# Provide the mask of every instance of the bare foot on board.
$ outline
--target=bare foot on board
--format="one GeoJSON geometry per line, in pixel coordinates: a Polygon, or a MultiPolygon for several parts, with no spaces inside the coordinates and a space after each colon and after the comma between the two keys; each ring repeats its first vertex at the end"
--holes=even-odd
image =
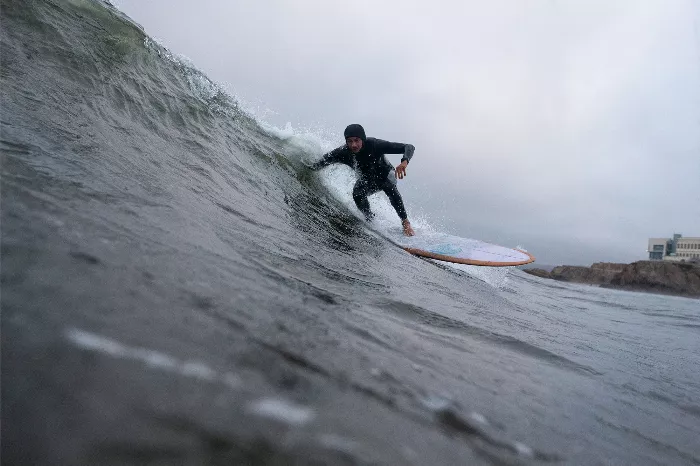
{"type": "Polygon", "coordinates": [[[415,234],[410,223],[407,219],[402,221],[402,225],[404,233],[407,236],[414,236],[415,234]]]}

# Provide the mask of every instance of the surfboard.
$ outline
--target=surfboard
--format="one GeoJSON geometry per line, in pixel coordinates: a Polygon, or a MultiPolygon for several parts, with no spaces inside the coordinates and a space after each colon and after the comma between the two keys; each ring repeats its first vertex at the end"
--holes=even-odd
{"type": "Polygon", "coordinates": [[[400,231],[390,231],[389,236],[394,243],[410,253],[419,256],[448,262],[480,266],[500,267],[524,265],[535,261],[535,257],[526,251],[497,245],[473,239],[469,239],[443,233],[424,231],[415,228],[416,235],[412,237],[407,237],[400,231]]]}

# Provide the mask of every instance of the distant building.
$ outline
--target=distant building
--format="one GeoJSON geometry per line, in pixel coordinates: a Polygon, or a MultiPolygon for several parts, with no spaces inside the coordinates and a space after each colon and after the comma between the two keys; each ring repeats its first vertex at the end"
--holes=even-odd
{"type": "Polygon", "coordinates": [[[684,237],[680,234],[674,234],[672,238],[650,238],[648,244],[649,260],[686,261],[700,261],[700,237],[684,237]]]}

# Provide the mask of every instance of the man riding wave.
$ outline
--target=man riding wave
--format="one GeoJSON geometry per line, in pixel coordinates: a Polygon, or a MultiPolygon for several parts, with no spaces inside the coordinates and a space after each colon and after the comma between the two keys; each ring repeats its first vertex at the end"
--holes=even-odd
{"type": "Polygon", "coordinates": [[[406,168],[412,157],[415,150],[413,145],[386,141],[366,136],[363,127],[358,124],[351,124],[345,129],[344,133],[346,144],[337,148],[326,154],[311,167],[316,170],[335,163],[342,163],[354,169],[359,176],[353,188],[353,199],[356,205],[368,221],[374,217],[369,205],[368,196],[381,190],[386,194],[401,220],[404,234],[408,236],[413,236],[414,232],[408,219],[402,198],[397,188],[397,179],[403,179],[406,174],[406,168]],[[394,168],[386,159],[385,154],[403,154],[400,164],[394,168]]]}

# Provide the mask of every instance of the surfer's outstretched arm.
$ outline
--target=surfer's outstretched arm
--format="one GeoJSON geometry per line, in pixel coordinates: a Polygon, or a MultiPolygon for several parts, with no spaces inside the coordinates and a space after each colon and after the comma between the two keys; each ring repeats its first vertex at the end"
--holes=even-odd
{"type": "Polygon", "coordinates": [[[401,161],[410,162],[416,148],[411,144],[399,143],[395,142],[391,142],[379,139],[375,139],[375,147],[377,151],[386,154],[403,154],[401,161]]]}
{"type": "Polygon", "coordinates": [[[376,139],[375,146],[376,147],[386,154],[403,154],[400,164],[395,167],[396,178],[402,179],[406,174],[406,168],[414,153],[415,148],[412,144],[408,144],[392,142],[376,139]]]}
{"type": "Polygon", "coordinates": [[[318,161],[311,166],[311,170],[318,170],[325,167],[335,163],[345,163],[345,152],[346,146],[341,146],[327,153],[318,161]]]}

